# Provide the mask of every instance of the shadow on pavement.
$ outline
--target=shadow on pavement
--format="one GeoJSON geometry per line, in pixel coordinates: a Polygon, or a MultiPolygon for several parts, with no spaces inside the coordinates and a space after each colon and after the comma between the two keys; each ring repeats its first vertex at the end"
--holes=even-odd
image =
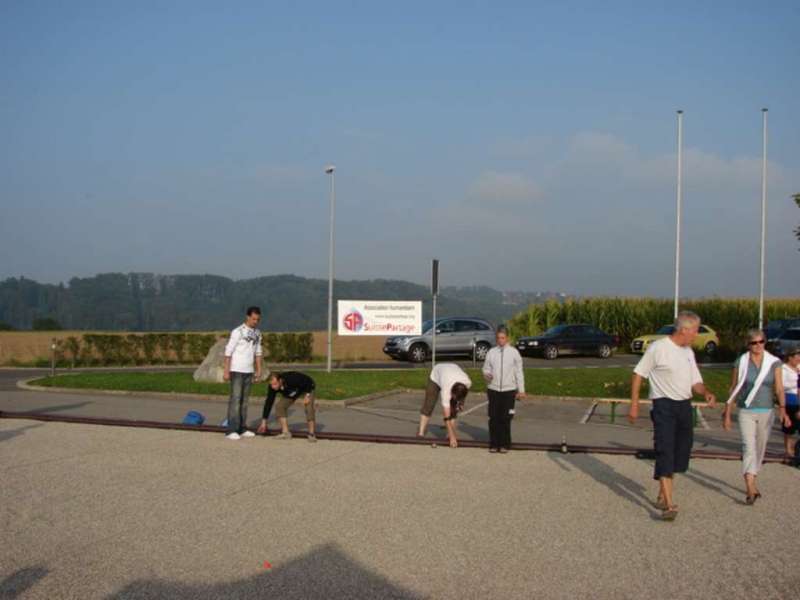
{"type": "Polygon", "coordinates": [[[25,431],[39,427],[40,427],[44,424],[40,424],[34,425],[28,425],[14,429],[0,431],[0,442],[4,442],[20,435],[24,435],[25,431]]]}
{"type": "Polygon", "coordinates": [[[689,471],[682,475],[697,484],[709,490],[724,496],[740,504],[745,504],[742,498],[743,491],[720,479],[707,474],[699,470],[694,467],[690,467],[689,471]],[[737,496],[732,495],[727,489],[737,493],[737,496]]]}
{"type": "Polygon", "coordinates": [[[570,467],[579,469],[620,497],[643,509],[654,519],[660,520],[660,516],[648,496],[645,486],[619,473],[612,467],[601,460],[590,454],[560,454],[548,451],[547,456],[564,470],[572,470],[570,467]]]}
{"type": "Polygon", "coordinates": [[[41,565],[21,569],[5,578],[0,583],[0,599],[13,599],[19,597],[47,575],[49,571],[41,565]]]}
{"type": "Polygon", "coordinates": [[[93,403],[90,401],[84,401],[68,404],[63,404],[59,405],[49,406],[33,411],[34,412],[45,414],[56,413],[62,411],[66,411],[72,409],[79,408],[93,403]]]}
{"type": "Polygon", "coordinates": [[[327,544],[319,547],[285,565],[276,566],[250,578],[216,584],[197,584],[173,582],[156,579],[135,581],[110,597],[118,599],[167,598],[175,599],[268,598],[319,600],[334,598],[386,598],[402,600],[423,598],[394,584],[384,577],[374,573],[350,558],[334,544],[327,544]]]}

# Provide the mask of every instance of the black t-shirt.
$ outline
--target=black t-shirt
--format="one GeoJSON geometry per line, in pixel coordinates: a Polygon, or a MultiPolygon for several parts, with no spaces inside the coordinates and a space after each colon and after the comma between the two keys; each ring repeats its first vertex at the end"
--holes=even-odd
{"type": "Polygon", "coordinates": [[[282,374],[282,386],[278,391],[268,385],[266,398],[262,416],[263,419],[267,419],[278,393],[288,398],[295,399],[315,391],[315,382],[311,377],[299,372],[286,372],[282,374]]]}

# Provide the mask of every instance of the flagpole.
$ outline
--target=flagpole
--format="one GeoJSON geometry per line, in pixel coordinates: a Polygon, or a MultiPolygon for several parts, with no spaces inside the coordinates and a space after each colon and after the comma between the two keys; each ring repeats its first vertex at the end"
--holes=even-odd
{"type": "Polygon", "coordinates": [[[680,286],[681,232],[682,202],[682,156],[683,134],[683,110],[677,110],[677,181],[676,204],[676,231],[675,254],[675,272],[674,295],[674,318],[677,319],[679,308],[680,286]]]}
{"type": "Polygon", "coordinates": [[[765,253],[766,229],[767,178],[767,118],[768,108],[762,108],[762,171],[761,194],[761,234],[760,257],[760,280],[759,303],[759,328],[763,330],[764,322],[764,299],[765,277],[765,253]]]}

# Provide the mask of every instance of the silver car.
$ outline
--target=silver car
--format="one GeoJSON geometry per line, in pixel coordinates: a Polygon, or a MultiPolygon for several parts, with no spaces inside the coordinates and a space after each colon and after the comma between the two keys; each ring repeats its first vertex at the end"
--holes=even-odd
{"type": "MultiPolygon", "coordinates": [[[[483,319],[470,317],[437,318],[436,341],[437,355],[450,356],[463,356],[472,357],[474,351],[476,360],[484,361],[487,351],[495,344],[494,328],[491,323],[483,319]]],[[[424,362],[431,355],[433,334],[432,319],[423,323],[422,329],[423,333],[419,336],[398,336],[386,338],[383,350],[386,355],[398,360],[407,360],[419,363],[424,362]]]]}

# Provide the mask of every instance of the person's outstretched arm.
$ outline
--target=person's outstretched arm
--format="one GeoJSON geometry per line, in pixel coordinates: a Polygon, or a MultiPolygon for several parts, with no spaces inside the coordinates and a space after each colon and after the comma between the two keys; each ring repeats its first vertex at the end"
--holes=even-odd
{"type": "Polygon", "coordinates": [[[267,430],[268,418],[275,401],[277,393],[272,387],[268,385],[264,406],[262,413],[262,419],[257,431],[259,433],[265,433],[267,430]]]}
{"type": "Polygon", "coordinates": [[[515,359],[515,373],[518,393],[517,394],[517,399],[523,398],[526,396],[524,364],[521,354],[517,353],[515,359]]]}
{"type": "Polygon", "coordinates": [[[632,374],[631,391],[631,402],[628,414],[628,419],[631,424],[635,424],[639,414],[639,406],[641,385],[643,380],[642,376],[637,373],[632,374]]]}
{"type": "Polygon", "coordinates": [[[451,448],[455,448],[458,446],[456,432],[456,418],[450,418],[451,414],[450,406],[444,406],[443,409],[444,416],[447,429],[449,444],[451,448]]]}

